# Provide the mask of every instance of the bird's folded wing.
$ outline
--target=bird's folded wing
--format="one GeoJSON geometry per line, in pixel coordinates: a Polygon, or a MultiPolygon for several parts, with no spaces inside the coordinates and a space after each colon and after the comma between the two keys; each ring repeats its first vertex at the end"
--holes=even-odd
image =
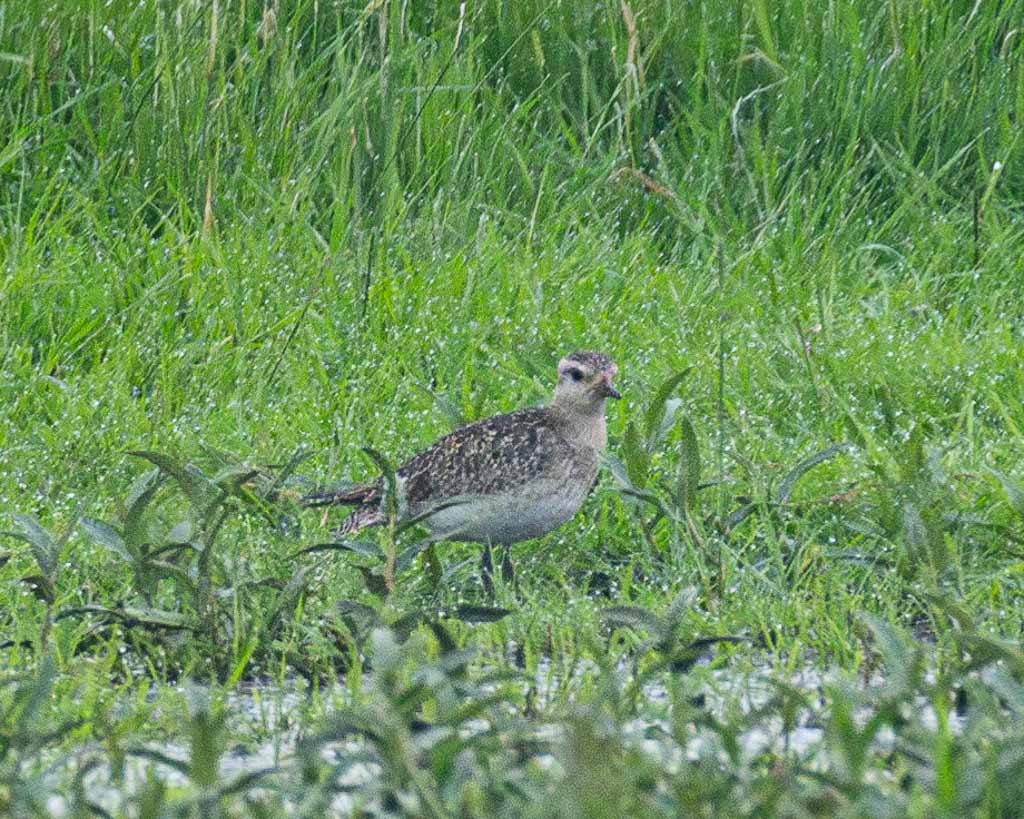
{"type": "Polygon", "coordinates": [[[529,408],[482,420],[458,429],[440,439],[432,446],[416,455],[399,469],[397,474],[404,484],[405,501],[409,504],[433,503],[457,496],[492,495],[513,491],[537,478],[570,477],[575,452],[562,434],[549,410],[542,408],[529,408]]]}

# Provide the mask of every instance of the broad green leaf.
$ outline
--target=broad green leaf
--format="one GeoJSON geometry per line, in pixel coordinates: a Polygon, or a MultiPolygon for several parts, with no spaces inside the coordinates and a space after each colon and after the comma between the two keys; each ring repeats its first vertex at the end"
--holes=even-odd
{"type": "Polygon", "coordinates": [[[727,531],[731,531],[755,512],[757,505],[752,501],[747,500],[745,503],[728,515],[725,524],[727,531]]]}
{"type": "Polygon", "coordinates": [[[915,424],[908,440],[901,453],[902,457],[899,462],[902,480],[907,484],[916,485],[926,478],[927,458],[924,443],[924,431],[921,424],[915,424]]]}
{"type": "MultiPolygon", "coordinates": [[[[936,573],[944,573],[950,562],[950,556],[942,526],[942,517],[934,505],[920,506],[911,501],[906,501],[903,506],[903,515],[904,533],[909,551],[908,555],[913,562],[926,561],[936,573]]],[[[916,564],[909,567],[916,570],[916,564]]]]}
{"type": "Polygon", "coordinates": [[[439,588],[442,581],[443,573],[443,568],[436,550],[436,543],[431,543],[423,553],[423,564],[432,590],[436,592],[439,588]]]}
{"type": "Polygon", "coordinates": [[[174,770],[186,777],[189,775],[190,769],[189,762],[178,759],[170,755],[157,750],[143,747],[131,747],[125,749],[125,754],[134,758],[144,759],[149,761],[158,763],[174,770]]]}
{"type": "Polygon", "coordinates": [[[1009,669],[1003,666],[996,665],[986,672],[986,682],[992,689],[1005,703],[1007,708],[1014,712],[1018,720],[1024,716],[1024,688],[1019,681],[1015,679],[1009,669]]]}
{"type": "Polygon", "coordinates": [[[128,453],[149,461],[176,482],[198,514],[202,515],[217,497],[217,487],[203,472],[193,465],[183,464],[176,459],[163,453],[148,451],[132,451],[128,453]]]}
{"type": "MultiPolygon", "coordinates": [[[[461,676],[467,666],[479,655],[476,648],[463,648],[443,652],[441,657],[436,662],[435,666],[448,676],[456,675],[461,676]]],[[[432,627],[443,627],[443,625],[435,621],[429,621],[432,627]]]]}
{"type": "MultiPolygon", "coordinates": [[[[422,610],[415,609],[406,613],[390,624],[388,627],[393,636],[399,643],[403,643],[408,640],[411,635],[421,623],[427,623],[428,625],[434,621],[432,615],[422,610]]],[[[443,642],[442,644],[442,654],[447,650],[443,642]]]]}
{"type": "Polygon", "coordinates": [[[125,504],[126,508],[130,511],[134,506],[142,500],[145,495],[152,492],[156,485],[160,483],[161,472],[159,468],[154,468],[140,474],[133,483],[126,497],[125,504]]]}
{"type": "Polygon", "coordinates": [[[149,558],[172,556],[178,553],[190,550],[196,553],[200,553],[201,549],[197,544],[191,541],[186,542],[166,543],[155,549],[145,555],[149,558]]]}
{"type": "Polygon", "coordinates": [[[971,654],[971,667],[978,668],[1000,660],[1005,662],[1019,678],[1024,677],[1024,653],[1017,642],[998,638],[990,635],[976,632],[960,635],[960,641],[971,654]]]}
{"type": "Polygon", "coordinates": [[[660,424],[655,433],[653,441],[649,441],[649,447],[652,448],[662,441],[663,441],[675,422],[684,404],[682,399],[674,398],[668,400],[665,405],[665,410],[660,424]]]}
{"type": "Polygon", "coordinates": [[[364,541],[337,541],[320,543],[295,552],[292,556],[299,556],[318,552],[331,551],[346,551],[374,558],[381,559],[384,555],[382,550],[376,543],[364,541]]]}
{"type": "Polygon", "coordinates": [[[602,458],[603,462],[608,468],[616,482],[621,488],[635,490],[637,489],[631,480],[624,464],[619,458],[609,453],[603,453],[602,458]]]}
{"type": "Polygon", "coordinates": [[[927,554],[926,547],[928,537],[924,521],[916,504],[909,501],[903,504],[902,517],[908,557],[915,564],[924,560],[927,554]]]}
{"type": "Polygon", "coordinates": [[[371,593],[383,599],[388,596],[388,590],[382,575],[377,573],[370,568],[362,566],[356,566],[363,578],[366,589],[371,593]]]}
{"type": "Polygon", "coordinates": [[[920,653],[906,634],[898,630],[895,626],[876,616],[868,613],[861,613],[861,619],[873,633],[875,647],[881,656],[887,672],[885,686],[892,695],[897,697],[906,696],[912,689],[917,679],[920,662],[920,653]]]}
{"type": "Polygon", "coordinates": [[[497,622],[512,613],[512,610],[498,607],[467,605],[456,608],[453,613],[455,618],[464,622],[475,623],[482,623],[497,622]]]}
{"type": "Polygon", "coordinates": [[[680,416],[679,424],[680,430],[680,459],[678,471],[678,494],[679,504],[684,513],[696,514],[698,507],[700,478],[702,467],[700,453],[696,435],[692,424],[689,418],[685,416],[680,416]]]}
{"type": "Polygon", "coordinates": [[[126,499],[126,510],[123,534],[125,542],[129,549],[138,554],[142,554],[149,535],[144,519],[144,513],[163,481],[163,475],[158,467],[142,473],[134,482],[126,499]]]}
{"type": "Polygon", "coordinates": [[[672,601],[662,619],[667,626],[673,629],[677,627],[686,619],[697,604],[699,593],[695,587],[688,587],[682,590],[672,601]]]}
{"type": "Polygon", "coordinates": [[[602,619],[609,625],[613,627],[622,627],[645,628],[652,631],[660,631],[662,626],[661,618],[656,614],[646,609],[635,606],[620,605],[607,608],[601,613],[602,619]]]}
{"type": "Polygon", "coordinates": [[[751,6],[761,45],[764,53],[773,63],[777,63],[778,59],[775,38],[772,28],[772,13],[774,9],[774,5],[769,9],[768,3],[763,0],[753,0],[751,6]]]}
{"type": "Polygon", "coordinates": [[[251,480],[260,474],[260,470],[244,464],[226,466],[216,473],[211,480],[216,486],[233,493],[237,492],[242,485],[251,480]]]}
{"type": "Polygon", "coordinates": [[[775,504],[781,504],[787,501],[797,481],[814,467],[838,455],[847,451],[850,445],[846,442],[840,442],[820,451],[798,463],[782,480],[775,494],[775,504]]]}
{"type": "Polygon", "coordinates": [[[646,449],[639,432],[634,423],[630,420],[627,424],[621,447],[624,463],[631,483],[635,488],[644,489],[647,485],[650,462],[650,456],[646,449]]]}
{"type": "Polygon", "coordinates": [[[869,440],[864,427],[849,411],[843,413],[842,420],[849,436],[852,442],[860,449],[865,451],[869,450],[869,440]]]}
{"type": "Polygon", "coordinates": [[[951,594],[948,590],[938,592],[923,592],[922,596],[930,602],[944,614],[954,620],[963,632],[974,632],[976,628],[973,618],[962,601],[951,594]]]}
{"type": "MultiPolygon", "coordinates": [[[[39,725],[45,709],[52,708],[52,696],[54,683],[57,677],[57,667],[52,653],[48,652],[41,656],[39,667],[35,674],[27,675],[20,681],[14,699],[14,706],[5,703],[4,718],[4,754],[9,754],[11,749],[10,740],[15,732],[25,731],[30,725],[39,725]],[[18,721],[18,725],[13,724],[12,717],[18,721]]],[[[60,729],[53,734],[62,737],[67,731],[60,729]]],[[[5,679],[5,683],[18,679],[17,675],[5,679]]]]}
{"type": "Polygon", "coordinates": [[[262,780],[267,777],[281,772],[281,766],[268,766],[240,774],[217,790],[218,797],[222,799],[235,794],[242,794],[247,793],[256,786],[262,780]]]}
{"type": "Polygon", "coordinates": [[[51,579],[55,576],[58,566],[58,549],[57,544],[49,532],[39,524],[35,518],[30,515],[16,513],[11,516],[22,531],[21,533],[7,533],[28,543],[35,559],[43,575],[51,579]]]}
{"type": "Polygon", "coordinates": [[[185,614],[153,608],[127,606],[115,611],[123,618],[144,625],[179,629],[188,627],[189,619],[185,614]]]}
{"type": "Polygon", "coordinates": [[[125,562],[131,564],[135,563],[135,557],[128,549],[120,533],[109,524],[103,521],[86,517],[82,517],[80,523],[82,527],[96,543],[102,546],[125,562]]]}
{"type": "Polygon", "coordinates": [[[691,371],[692,367],[688,367],[683,370],[671,376],[659,386],[648,406],[645,416],[644,432],[649,445],[656,443],[658,430],[666,413],[666,405],[669,398],[691,371]]]}
{"type": "Polygon", "coordinates": [[[670,520],[678,521],[677,517],[664,503],[658,496],[650,492],[637,488],[632,482],[623,463],[613,455],[606,453],[602,455],[602,460],[609,469],[618,486],[618,490],[621,494],[636,498],[650,504],[656,508],[661,515],[670,520]]]}
{"type": "Polygon", "coordinates": [[[184,629],[189,628],[190,620],[186,615],[176,612],[147,607],[128,606],[122,607],[111,607],[90,604],[83,606],[62,610],[57,617],[58,620],[85,614],[98,614],[131,624],[177,629],[184,629]]]}
{"type": "Polygon", "coordinates": [[[428,537],[411,545],[398,554],[395,563],[395,570],[396,574],[406,571],[411,567],[415,558],[428,549],[437,541],[432,537],[428,537]]]}
{"type": "Polygon", "coordinates": [[[223,707],[212,706],[205,697],[198,705],[193,707],[189,726],[191,739],[189,772],[192,780],[203,789],[211,789],[218,781],[220,774],[220,760],[226,748],[227,740],[226,724],[227,716],[223,707]]]}
{"type": "Polygon", "coordinates": [[[179,581],[189,593],[195,594],[196,584],[194,579],[184,567],[162,560],[147,559],[142,568],[142,573],[144,580],[154,581],[158,577],[163,576],[179,581]]]}
{"type": "Polygon", "coordinates": [[[357,631],[361,633],[380,624],[380,617],[377,611],[371,607],[361,602],[346,599],[338,602],[336,609],[340,617],[350,621],[357,631]]]}

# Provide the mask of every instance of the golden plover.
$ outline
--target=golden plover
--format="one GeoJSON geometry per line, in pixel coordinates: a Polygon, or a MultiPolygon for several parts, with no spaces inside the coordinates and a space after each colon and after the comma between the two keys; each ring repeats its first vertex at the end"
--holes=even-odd
{"type": "MultiPolygon", "coordinates": [[[[505,544],[505,570],[511,576],[508,549],[512,543],[541,536],[572,518],[593,486],[606,440],[605,399],[621,397],[612,384],[618,366],[604,353],[580,351],[566,356],[558,364],[558,380],[551,403],[477,421],[450,432],[396,470],[398,523],[417,517],[430,529],[432,540],[469,541],[484,543],[484,583],[490,591],[490,544],[505,544]]],[[[343,522],[339,534],[344,535],[387,522],[386,482],[382,477],[374,482],[309,496],[304,500],[311,506],[346,504],[357,506],[343,522]]]]}

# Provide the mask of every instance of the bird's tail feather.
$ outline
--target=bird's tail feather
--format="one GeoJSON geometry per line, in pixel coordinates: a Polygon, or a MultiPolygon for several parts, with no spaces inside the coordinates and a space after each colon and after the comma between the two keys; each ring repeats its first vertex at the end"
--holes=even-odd
{"type": "Polygon", "coordinates": [[[303,505],[307,507],[317,507],[337,505],[364,505],[377,503],[380,497],[380,487],[375,484],[363,484],[365,485],[350,486],[342,489],[324,490],[307,495],[302,498],[303,505]]]}
{"type": "Polygon", "coordinates": [[[387,516],[376,506],[364,506],[356,509],[345,518],[341,525],[333,534],[338,537],[353,534],[365,528],[381,525],[387,521],[387,516]]]}

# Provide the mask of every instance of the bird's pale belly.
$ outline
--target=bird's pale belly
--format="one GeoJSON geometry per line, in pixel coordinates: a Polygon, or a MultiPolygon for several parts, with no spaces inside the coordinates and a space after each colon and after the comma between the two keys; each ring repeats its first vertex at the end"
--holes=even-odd
{"type": "Polygon", "coordinates": [[[590,484],[569,480],[545,480],[536,482],[518,492],[498,495],[469,497],[462,503],[439,511],[424,521],[434,536],[447,540],[501,543],[511,543],[538,537],[558,527],[574,516],[586,495],[590,484]]]}

